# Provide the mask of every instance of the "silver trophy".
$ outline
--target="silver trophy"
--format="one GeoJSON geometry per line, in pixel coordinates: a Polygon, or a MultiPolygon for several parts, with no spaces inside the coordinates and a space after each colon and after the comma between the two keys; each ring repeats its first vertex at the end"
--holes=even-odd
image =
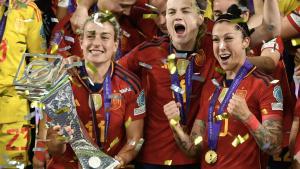
{"type": "Polygon", "coordinates": [[[61,69],[62,65],[62,57],[58,55],[29,54],[24,54],[13,82],[18,93],[24,97],[31,101],[37,101],[45,105],[44,110],[48,116],[52,119],[52,124],[63,126],[71,126],[75,133],[70,138],[66,132],[63,132],[64,137],[69,138],[69,143],[76,155],[83,169],[114,169],[119,163],[118,161],[102,152],[98,147],[91,142],[87,135],[87,132],[83,126],[81,129],[81,123],[78,119],[74,98],[69,76],[64,69],[61,69]],[[27,60],[29,63],[22,73],[22,68],[27,60]]]}

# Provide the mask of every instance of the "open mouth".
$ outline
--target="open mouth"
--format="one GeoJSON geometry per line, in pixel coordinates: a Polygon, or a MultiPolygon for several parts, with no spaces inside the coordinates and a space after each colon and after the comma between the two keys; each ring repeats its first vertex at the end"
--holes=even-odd
{"type": "Polygon", "coordinates": [[[231,55],[229,54],[221,54],[219,55],[222,61],[225,61],[229,59],[231,55]]]}
{"type": "Polygon", "coordinates": [[[182,24],[175,24],[174,28],[176,33],[179,34],[183,34],[184,33],[186,29],[184,25],[182,24]]]}

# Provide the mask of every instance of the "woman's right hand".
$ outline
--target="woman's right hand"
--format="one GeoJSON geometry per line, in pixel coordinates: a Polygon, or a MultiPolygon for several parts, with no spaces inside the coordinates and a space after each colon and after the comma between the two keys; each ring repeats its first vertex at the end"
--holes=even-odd
{"type": "Polygon", "coordinates": [[[50,154],[58,154],[56,153],[62,154],[65,152],[66,148],[66,144],[67,144],[69,139],[72,138],[72,133],[73,135],[74,131],[70,126],[67,126],[63,128],[61,126],[57,125],[55,127],[49,128],[47,137],[50,141],[47,142],[48,150],[50,154]],[[66,132],[68,136],[67,137],[63,135],[64,133],[65,132],[66,132]]]}
{"type": "Polygon", "coordinates": [[[180,113],[179,108],[181,106],[180,103],[176,103],[175,101],[172,101],[164,105],[163,110],[164,108],[164,112],[167,117],[169,121],[173,119],[173,120],[178,121],[179,121],[180,117],[180,113]]]}

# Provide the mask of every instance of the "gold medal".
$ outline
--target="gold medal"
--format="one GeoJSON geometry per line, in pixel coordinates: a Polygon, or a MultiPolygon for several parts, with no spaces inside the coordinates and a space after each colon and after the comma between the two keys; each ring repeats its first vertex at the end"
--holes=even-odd
{"type": "Polygon", "coordinates": [[[217,153],[215,151],[211,150],[207,151],[205,155],[205,159],[206,163],[211,164],[212,164],[216,163],[217,159],[217,153]]]}
{"type": "Polygon", "coordinates": [[[181,76],[185,74],[188,66],[189,64],[189,60],[183,59],[178,59],[177,61],[176,68],[177,66],[178,75],[181,76]]]}
{"type": "MultiPolygon", "coordinates": [[[[94,93],[96,94],[91,94],[93,102],[94,102],[94,106],[96,111],[98,111],[102,106],[102,98],[100,94],[94,93]]],[[[89,105],[91,108],[91,100],[89,100],[89,105]]]]}

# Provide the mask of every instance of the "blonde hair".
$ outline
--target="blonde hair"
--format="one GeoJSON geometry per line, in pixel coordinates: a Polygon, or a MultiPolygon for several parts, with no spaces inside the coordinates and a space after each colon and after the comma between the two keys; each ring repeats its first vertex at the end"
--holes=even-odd
{"type": "Polygon", "coordinates": [[[80,33],[81,38],[83,37],[84,33],[84,28],[86,27],[87,23],[91,22],[95,22],[102,23],[108,22],[113,26],[114,30],[114,41],[118,41],[120,34],[120,26],[116,18],[111,12],[107,11],[100,11],[93,14],[89,17],[88,18],[85,22],[80,33]]]}

